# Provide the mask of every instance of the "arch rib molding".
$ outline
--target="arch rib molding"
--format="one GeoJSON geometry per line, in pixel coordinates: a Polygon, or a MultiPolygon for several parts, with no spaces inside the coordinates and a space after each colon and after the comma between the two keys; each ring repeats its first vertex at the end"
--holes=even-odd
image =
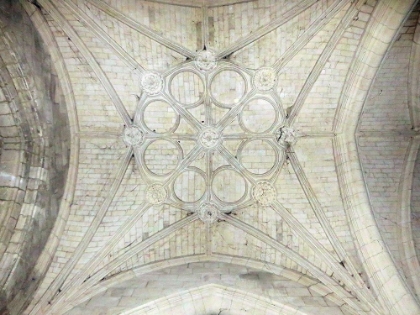
{"type": "Polygon", "coordinates": [[[349,220],[359,253],[366,272],[371,280],[374,288],[382,298],[382,302],[390,314],[404,314],[411,315],[420,314],[420,308],[398,271],[385,245],[377,227],[370,205],[365,186],[358,155],[355,134],[363,104],[375,75],[390,45],[394,40],[401,24],[411,10],[416,1],[397,1],[390,0],[379,2],[367,28],[356,58],[354,59],[351,70],[344,87],[343,108],[343,131],[335,140],[335,153],[342,193],[349,220]]]}

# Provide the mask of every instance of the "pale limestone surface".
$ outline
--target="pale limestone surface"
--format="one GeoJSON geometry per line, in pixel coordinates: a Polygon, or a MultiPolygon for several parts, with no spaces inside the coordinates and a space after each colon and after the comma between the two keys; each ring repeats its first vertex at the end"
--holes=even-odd
{"type": "MultiPolygon", "coordinates": [[[[419,315],[419,247],[418,194],[419,106],[420,59],[418,13],[413,0],[301,0],[221,0],[217,1],[141,0],[40,0],[15,6],[16,11],[29,16],[47,49],[61,89],[61,111],[68,115],[70,135],[62,141],[71,143],[67,180],[57,219],[52,215],[44,218],[53,228],[42,253],[34,253],[35,267],[28,266],[26,272],[36,271],[40,276],[30,290],[8,283],[16,293],[0,296],[0,314],[187,314],[191,315],[282,314],[334,314],[419,315]]],[[[22,224],[6,221],[17,216],[7,213],[0,223],[10,231],[1,235],[2,246],[13,248],[22,224]]],[[[21,127],[8,109],[0,111],[1,138],[14,137],[21,127]]],[[[10,153],[2,142],[0,159],[14,175],[20,151],[10,153]]],[[[42,181],[49,177],[42,167],[32,167],[28,175],[42,181]]],[[[4,255],[9,277],[19,279],[12,260],[4,255]]],[[[27,206],[15,209],[16,215],[29,215],[27,206]]],[[[15,249],[15,255],[31,255],[30,249],[15,249]]],[[[31,185],[22,190],[39,190],[38,185],[31,185]]],[[[2,174],[0,185],[7,186],[7,178],[2,174]]],[[[47,114],[39,121],[50,121],[47,114]]]]}
{"type": "Polygon", "coordinates": [[[185,310],[187,314],[216,313],[236,314],[235,308],[247,307],[250,314],[274,314],[281,308],[285,314],[294,314],[298,311],[307,314],[319,314],[323,312],[330,314],[343,314],[336,305],[320,292],[315,289],[316,282],[306,279],[307,283],[303,281],[299,283],[278,275],[255,269],[232,264],[211,262],[204,263],[194,263],[172,267],[146,273],[138,269],[132,279],[112,285],[102,292],[65,314],[80,314],[85,310],[91,314],[111,314],[122,312],[129,314],[148,314],[155,306],[163,314],[177,314],[179,308],[185,310]],[[188,301],[197,289],[204,291],[199,295],[205,295],[202,301],[188,301]],[[217,300],[224,297],[227,292],[232,295],[232,299],[229,303],[217,300]],[[256,301],[255,296],[264,296],[267,301],[256,301]],[[241,293],[248,297],[244,300],[237,298],[241,293]],[[260,303],[262,308],[255,310],[251,309],[260,303]],[[221,292],[214,292],[214,288],[222,287],[221,292]],[[133,312],[129,310],[136,305],[138,309],[133,312]],[[173,298],[177,295],[186,295],[185,297],[173,298]],[[206,306],[200,312],[200,304],[206,306]],[[230,303],[236,306],[231,308],[227,307],[230,303]],[[248,293],[242,293],[244,287],[248,293]],[[188,294],[182,293],[187,290],[188,294]],[[149,303],[156,300],[153,304],[149,303]]]}

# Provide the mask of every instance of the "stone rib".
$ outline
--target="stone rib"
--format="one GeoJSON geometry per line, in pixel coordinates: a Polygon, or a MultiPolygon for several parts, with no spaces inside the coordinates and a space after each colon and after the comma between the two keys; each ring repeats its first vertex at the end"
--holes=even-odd
{"type": "Polygon", "coordinates": [[[127,111],[118,95],[115,90],[113,86],[100,66],[86,45],[73,28],[59,11],[55,5],[48,0],[42,0],[38,2],[54,19],[61,27],[80,51],[102,84],[107,93],[108,94],[122,119],[127,126],[131,124],[131,119],[127,111]]]}
{"type": "Polygon", "coordinates": [[[185,47],[166,38],[158,34],[158,33],[128,17],[123,14],[105,3],[105,2],[97,0],[85,0],[95,6],[102,11],[115,18],[126,25],[135,30],[146,36],[152,40],[157,42],[162,45],[163,45],[172,50],[175,51],[184,56],[193,59],[196,54],[185,47]]]}

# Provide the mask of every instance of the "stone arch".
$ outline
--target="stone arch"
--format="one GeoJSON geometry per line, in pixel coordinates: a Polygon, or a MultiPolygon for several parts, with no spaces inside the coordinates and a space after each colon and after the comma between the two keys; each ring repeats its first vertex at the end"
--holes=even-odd
{"type": "Polygon", "coordinates": [[[211,284],[199,287],[182,293],[174,294],[165,297],[121,314],[128,315],[153,314],[171,315],[184,313],[190,315],[202,314],[205,315],[222,314],[231,315],[239,315],[245,312],[253,314],[270,315],[279,314],[280,309],[283,315],[297,314],[296,315],[316,314],[309,311],[298,310],[278,303],[269,302],[266,298],[237,289],[233,289],[223,286],[211,284]]]}
{"type": "MultiPolygon", "coordinates": [[[[279,309],[284,310],[284,314],[317,314],[328,311],[332,314],[346,314],[346,308],[342,306],[342,302],[330,298],[332,294],[319,282],[296,272],[257,262],[247,264],[246,259],[235,259],[235,257],[227,257],[220,259],[208,257],[202,260],[195,257],[186,257],[153,264],[123,273],[92,288],[85,295],[81,304],[79,300],[68,303],[76,306],[65,314],[73,315],[85,312],[122,312],[126,314],[136,314],[140,310],[151,311],[149,305],[161,305],[161,300],[179,300],[174,296],[187,296],[203,287],[221,287],[230,292],[228,295],[233,297],[237,294],[256,297],[252,305],[268,303],[275,306],[268,314],[279,309]],[[168,298],[161,299],[162,295],[168,298]],[[258,266],[262,269],[253,268],[258,266]]],[[[216,310],[210,309],[203,314],[211,314],[216,310]]],[[[232,309],[225,314],[237,314],[232,309]]],[[[157,311],[164,311],[159,306],[157,311]]],[[[193,299],[192,304],[198,302],[193,299]]],[[[202,314],[201,310],[196,314],[202,314]]],[[[168,307],[173,309],[173,305],[168,307]]],[[[182,297],[179,301],[183,302],[182,297]]]]}
{"type": "Polygon", "coordinates": [[[402,210],[401,215],[402,226],[401,231],[401,236],[403,256],[403,262],[406,268],[406,272],[409,282],[412,282],[413,287],[418,298],[420,295],[420,266],[419,262],[420,256],[420,228],[419,209],[420,165],[420,140],[417,135],[412,141],[407,158],[405,171],[403,177],[401,191],[401,206],[402,210]]]}
{"type": "Polygon", "coordinates": [[[402,1],[396,2],[392,0],[379,2],[365,31],[364,37],[353,62],[342,93],[341,101],[343,105],[342,122],[344,127],[341,134],[335,143],[335,151],[337,155],[338,174],[347,213],[355,242],[365,269],[373,287],[380,297],[383,305],[392,314],[416,314],[420,311],[419,307],[408,286],[398,271],[380,233],[373,215],[361,168],[356,135],[365,101],[378,70],[392,43],[396,38],[400,26],[415,4],[415,1],[402,1]]]}
{"type": "Polygon", "coordinates": [[[0,243],[0,304],[4,307],[0,311],[7,313],[21,313],[28,304],[44,275],[43,269],[50,263],[43,260],[39,269],[37,265],[56,220],[63,195],[68,172],[70,131],[64,95],[51,54],[47,50],[48,45],[36,30],[20,3],[2,2],[0,10],[1,33],[0,38],[0,70],[2,98],[1,102],[0,135],[2,139],[1,152],[0,196],[2,213],[0,243]]]}
{"type": "MultiPolygon", "coordinates": [[[[420,151],[420,138],[417,133],[411,140],[405,162],[405,168],[401,178],[400,192],[401,216],[401,231],[400,235],[402,244],[401,254],[404,270],[418,298],[420,297],[420,274],[419,253],[417,249],[420,245],[418,244],[420,225],[417,208],[418,175],[420,151]]],[[[417,18],[411,50],[408,83],[408,104],[410,115],[412,129],[418,132],[420,125],[419,109],[420,105],[419,99],[420,77],[420,18],[417,18]]]]}

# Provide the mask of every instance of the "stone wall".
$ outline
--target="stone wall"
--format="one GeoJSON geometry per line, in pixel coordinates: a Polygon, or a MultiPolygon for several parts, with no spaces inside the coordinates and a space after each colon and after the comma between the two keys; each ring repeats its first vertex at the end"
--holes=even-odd
{"type": "Polygon", "coordinates": [[[0,160],[0,206],[1,210],[0,225],[0,312],[19,314],[30,298],[39,281],[44,276],[32,271],[50,233],[58,213],[59,206],[64,190],[68,166],[69,144],[68,120],[65,105],[60,87],[45,45],[40,38],[27,15],[19,4],[6,1],[1,1],[0,7],[0,134],[2,142],[0,160]]]}

